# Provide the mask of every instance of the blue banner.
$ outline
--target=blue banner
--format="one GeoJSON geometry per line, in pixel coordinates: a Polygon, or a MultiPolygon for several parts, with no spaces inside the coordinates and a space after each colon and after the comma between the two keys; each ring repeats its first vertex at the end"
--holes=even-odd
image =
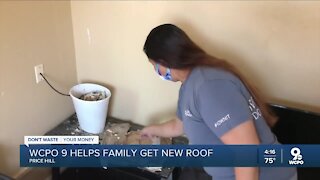
{"type": "Polygon", "coordinates": [[[320,167],[320,145],[28,145],[20,145],[20,166],[25,167],[188,167],[204,167],[261,167],[320,167]]]}

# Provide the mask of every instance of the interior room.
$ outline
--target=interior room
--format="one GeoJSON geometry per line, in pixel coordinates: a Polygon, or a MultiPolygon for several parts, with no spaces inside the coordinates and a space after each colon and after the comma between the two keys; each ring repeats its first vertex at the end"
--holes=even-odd
{"type": "MultiPolygon", "coordinates": [[[[244,76],[254,83],[265,96],[268,103],[320,114],[320,2],[316,1],[147,1],[6,1],[0,1],[0,173],[16,179],[51,179],[51,168],[33,168],[19,167],[19,147],[23,142],[23,137],[29,135],[43,135],[72,115],[75,111],[71,98],[57,94],[43,81],[36,83],[34,67],[42,63],[45,77],[59,91],[66,93],[76,84],[88,82],[100,84],[110,89],[112,94],[107,115],[142,125],[164,122],[176,115],[177,105],[181,83],[164,81],[160,79],[143,51],[143,46],[149,31],[160,24],[171,23],[183,29],[200,47],[213,56],[227,60],[238,68],[244,76]]],[[[320,135],[315,132],[313,138],[320,139],[320,135]]]]}

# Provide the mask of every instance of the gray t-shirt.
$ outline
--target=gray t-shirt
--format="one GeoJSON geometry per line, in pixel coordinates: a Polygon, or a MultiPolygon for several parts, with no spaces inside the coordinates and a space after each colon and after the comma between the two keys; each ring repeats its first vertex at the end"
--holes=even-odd
{"type": "MultiPolygon", "coordinates": [[[[192,71],[185,82],[181,85],[178,103],[177,116],[182,120],[185,134],[187,135],[190,144],[223,144],[220,137],[230,130],[244,122],[249,120],[253,120],[261,144],[278,144],[277,139],[270,129],[263,117],[260,110],[255,103],[250,93],[240,80],[232,74],[222,70],[209,67],[195,67],[192,71]]],[[[289,180],[296,172],[296,168],[259,168],[260,172],[260,180],[289,180]]],[[[226,167],[204,167],[205,171],[212,176],[214,180],[235,180],[234,168],[226,167]]]]}

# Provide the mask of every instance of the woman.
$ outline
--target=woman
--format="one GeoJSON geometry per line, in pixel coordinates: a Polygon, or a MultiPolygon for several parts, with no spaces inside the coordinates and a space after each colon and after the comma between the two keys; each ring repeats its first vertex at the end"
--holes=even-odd
{"type": "MultiPolygon", "coordinates": [[[[182,84],[180,88],[177,112],[177,118],[162,124],[148,126],[141,131],[143,135],[148,136],[171,137],[179,136],[185,133],[189,140],[190,144],[278,144],[276,137],[271,131],[269,127],[275,123],[275,119],[269,111],[266,105],[257,92],[239,72],[236,68],[227,62],[209,55],[192,41],[183,30],[172,24],[163,24],[153,29],[148,36],[144,45],[144,51],[160,77],[163,79],[176,82],[179,80],[182,84]]],[[[287,180],[296,179],[296,168],[273,168],[239,167],[232,168],[226,167],[204,167],[205,171],[212,176],[214,180],[287,180]]]]}

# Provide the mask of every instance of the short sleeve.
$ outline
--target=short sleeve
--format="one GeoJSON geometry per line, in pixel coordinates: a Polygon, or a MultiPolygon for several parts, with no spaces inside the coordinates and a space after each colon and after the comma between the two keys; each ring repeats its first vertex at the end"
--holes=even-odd
{"type": "Polygon", "coordinates": [[[176,115],[181,121],[182,119],[181,107],[179,106],[181,106],[180,103],[181,99],[180,101],[180,96],[179,98],[176,112],[176,115]]]}
{"type": "Polygon", "coordinates": [[[179,108],[177,108],[176,115],[181,121],[182,119],[181,113],[179,108]]]}
{"type": "Polygon", "coordinates": [[[236,84],[229,80],[213,80],[204,82],[199,88],[197,96],[199,111],[201,116],[203,120],[212,131],[219,137],[247,120],[252,119],[250,110],[248,105],[248,101],[245,97],[241,92],[240,88],[236,84]]]}

